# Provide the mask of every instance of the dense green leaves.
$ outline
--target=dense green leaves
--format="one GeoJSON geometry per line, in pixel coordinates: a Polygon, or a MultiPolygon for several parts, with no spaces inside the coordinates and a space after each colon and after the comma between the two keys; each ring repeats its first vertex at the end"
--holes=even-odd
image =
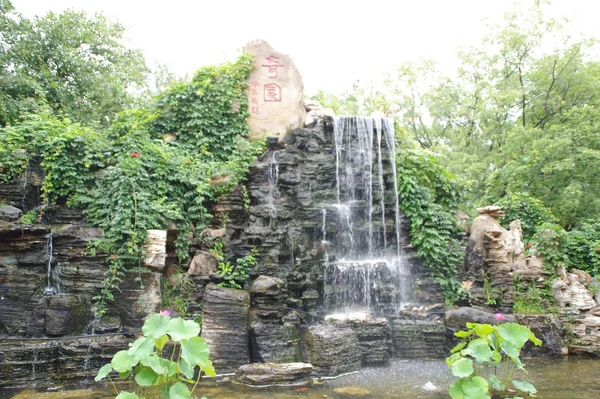
{"type": "Polygon", "coordinates": [[[428,268],[441,284],[446,298],[451,303],[456,294],[458,287],[455,277],[457,268],[462,262],[464,252],[460,238],[463,234],[458,227],[456,217],[457,207],[461,199],[461,190],[456,178],[447,172],[432,153],[420,150],[400,149],[397,155],[398,191],[400,199],[400,208],[411,220],[411,242],[418,250],[419,255],[423,257],[428,268]]]}
{"type": "Polygon", "coordinates": [[[464,398],[468,399],[491,398],[490,390],[494,393],[498,393],[501,397],[505,397],[510,381],[518,391],[533,394],[537,393],[535,387],[529,381],[512,380],[515,369],[526,373],[520,359],[520,352],[524,345],[529,341],[538,346],[543,343],[531,332],[530,328],[514,323],[507,323],[496,325],[473,323],[467,323],[467,330],[458,331],[455,335],[463,340],[451,351],[453,353],[445,360],[455,377],[461,378],[449,387],[450,396],[454,399],[464,398]]]}
{"type": "MultiPolygon", "coordinates": [[[[203,373],[210,376],[214,376],[215,372],[209,357],[208,345],[199,337],[200,327],[196,322],[154,314],[146,319],[142,329],[144,336],[139,338],[131,344],[129,349],[117,352],[111,362],[100,369],[95,379],[99,381],[108,376],[112,370],[118,371],[122,379],[133,378],[138,387],[138,394],[143,397],[144,388],[151,387],[158,387],[164,398],[192,398],[192,391],[184,383],[194,383],[193,378],[197,377],[196,384],[203,373]],[[166,332],[174,338],[170,341],[173,346],[170,357],[163,357],[164,337],[166,332]]],[[[116,398],[138,398],[137,394],[123,391],[116,398]]]]}
{"type": "Polygon", "coordinates": [[[134,103],[133,89],[139,89],[145,85],[144,81],[147,70],[143,57],[139,51],[128,49],[123,45],[124,26],[110,21],[100,14],[89,16],[82,12],[68,10],[61,13],[50,12],[44,16],[29,20],[13,11],[9,1],[3,0],[0,10],[0,87],[0,126],[20,121],[26,112],[38,112],[46,108],[58,115],[63,115],[87,125],[100,125],[107,126],[117,113],[134,103]]]}

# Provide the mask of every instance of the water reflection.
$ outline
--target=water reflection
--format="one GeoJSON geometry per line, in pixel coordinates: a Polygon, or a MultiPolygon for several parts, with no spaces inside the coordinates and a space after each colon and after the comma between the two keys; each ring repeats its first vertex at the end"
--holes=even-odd
{"type": "MultiPolygon", "coordinates": [[[[198,397],[205,396],[209,399],[282,399],[301,398],[310,399],[339,398],[334,389],[351,386],[365,388],[371,392],[372,398],[385,399],[397,398],[408,399],[431,398],[448,398],[447,387],[453,379],[444,362],[440,360],[396,360],[388,367],[363,369],[360,372],[321,382],[317,385],[308,389],[302,388],[256,390],[227,383],[206,380],[195,392],[198,397]]],[[[547,399],[579,399],[600,398],[600,359],[572,358],[570,359],[527,359],[524,363],[530,374],[531,379],[539,390],[538,398],[547,399]]],[[[21,399],[45,399],[74,398],[97,399],[114,398],[107,385],[104,389],[84,390],[76,392],[36,393],[32,391],[24,391],[18,394],[0,391],[0,399],[10,398],[21,399]]]]}

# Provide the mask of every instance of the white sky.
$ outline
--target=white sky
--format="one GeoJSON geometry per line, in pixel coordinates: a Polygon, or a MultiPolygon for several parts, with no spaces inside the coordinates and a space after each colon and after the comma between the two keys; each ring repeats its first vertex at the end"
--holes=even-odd
{"type": "MultiPolygon", "coordinates": [[[[355,80],[368,81],[402,61],[415,60],[420,57],[431,58],[448,66],[455,64],[455,51],[458,46],[479,43],[483,30],[482,18],[500,20],[505,12],[511,8],[514,0],[376,0],[360,1],[344,0],[173,0],[167,1],[145,0],[11,0],[16,10],[28,17],[71,8],[92,13],[100,11],[127,27],[130,47],[142,49],[150,66],[157,62],[165,63],[178,75],[191,73],[202,65],[216,64],[235,56],[237,50],[250,40],[265,39],[277,50],[292,56],[303,77],[306,94],[312,94],[320,89],[335,91],[349,88],[355,80]]],[[[553,0],[552,16],[563,16],[572,21],[577,30],[600,38],[600,26],[598,22],[600,0],[553,0]]],[[[533,0],[521,0],[525,4],[531,4],[533,0]]]]}

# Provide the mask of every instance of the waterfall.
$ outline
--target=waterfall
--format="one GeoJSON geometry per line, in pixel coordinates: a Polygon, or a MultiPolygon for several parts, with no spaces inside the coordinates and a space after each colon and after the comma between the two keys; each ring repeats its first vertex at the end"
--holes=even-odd
{"type": "Polygon", "coordinates": [[[53,250],[53,236],[51,230],[47,245],[48,258],[47,269],[47,284],[44,290],[44,295],[55,295],[58,293],[58,289],[52,285],[52,272],[53,250]]]}
{"type": "Polygon", "coordinates": [[[325,232],[330,234],[331,245],[325,267],[325,308],[328,313],[362,310],[369,310],[381,314],[391,314],[397,311],[407,299],[406,284],[407,271],[403,269],[400,236],[400,214],[397,181],[395,142],[393,120],[385,118],[339,117],[334,120],[334,138],[336,161],[336,204],[326,204],[322,211],[323,219],[321,232],[325,241],[325,232]],[[335,210],[335,231],[328,232],[326,224],[327,206],[335,210]]]}
{"type": "Polygon", "coordinates": [[[277,151],[272,151],[271,156],[267,170],[268,191],[267,198],[267,205],[270,218],[273,220],[276,218],[277,214],[276,206],[274,205],[274,201],[277,194],[277,186],[279,178],[279,164],[276,158],[277,151]]]}

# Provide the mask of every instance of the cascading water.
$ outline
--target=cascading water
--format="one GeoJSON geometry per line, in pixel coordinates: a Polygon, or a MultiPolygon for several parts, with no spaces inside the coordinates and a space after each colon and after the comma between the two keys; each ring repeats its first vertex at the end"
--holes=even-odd
{"type": "Polygon", "coordinates": [[[369,310],[379,314],[393,314],[410,298],[405,282],[407,274],[403,267],[400,237],[400,213],[396,179],[395,150],[393,120],[385,118],[337,117],[334,124],[336,164],[336,181],[337,203],[326,205],[323,209],[323,241],[330,241],[325,268],[325,311],[329,313],[369,310]],[[335,212],[326,212],[329,207],[335,212]]]}
{"type": "Polygon", "coordinates": [[[268,210],[271,220],[275,219],[277,215],[277,210],[274,204],[274,201],[277,194],[277,187],[279,176],[279,164],[276,158],[277,151],[273,151],[271,154],[271,158],[269,161],[269,166],[267,170],[267,175],[268,187],[269,191],[267,197],[267,202],[268,210]]]}
{"type": "Polygon", "coordinates": [[[47,248],[48,253],[47,276],[47,284],[44,290],[44,295],[56,295],[58,292],[58,287],[52,286],[52,278],[53,272],[52,268],[53,256],[53,236],[51,231],[48,241],[47,248]]]}

